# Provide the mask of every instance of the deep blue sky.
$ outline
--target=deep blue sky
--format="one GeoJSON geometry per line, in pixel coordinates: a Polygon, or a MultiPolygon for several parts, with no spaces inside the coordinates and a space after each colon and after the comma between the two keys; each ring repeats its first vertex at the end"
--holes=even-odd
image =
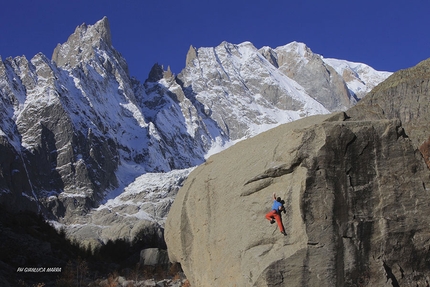
{"type": "Polygon", "coordinates": [[[178,73],[184,68],[186,55],[190,45],[197,47],[214,47],[225,41],[236,44],[249,40],[258,48],[269,46],[273,48],[295,41],[304,42],[316,53],[328,57],[366,63],[378,70],[393,71],[413,66],[430,56],[430,0],[363,0],[359,1],[341,0],[269,0],[218,0],[214,1],[200,0],[61,0],[14,0],[1,3],[0,32],[0,54],[2,58],[24,55],[30,59],[40,51],[50,58],[57,43],[64,43],[81,23],[93,24],[105,16],[109,19],[114,47],[125,57],[129,65],[131,75],[142,81],[146,79],[151,67],[155,63],[163,64],[166,69],[169,64],[173,72],[178,73]]]}

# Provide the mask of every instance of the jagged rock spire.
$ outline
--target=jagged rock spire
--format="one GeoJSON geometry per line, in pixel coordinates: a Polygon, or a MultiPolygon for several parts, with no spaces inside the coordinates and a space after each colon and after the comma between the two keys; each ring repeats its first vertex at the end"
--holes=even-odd
{"type": "Polygon", "coordinates": [[[168,79],[174,76],[173,75],[173,74],[171,70],[170,65],[167,67],[167,71],[166,71],[163,73],[164,77],[164,78],[168,79]]]}
{"type": "Polygon", "coordinates": [[[93,57],[93,48],[109,48],[112,46],[112,42],[110,28],[108,18],[106,17],[92,25],[83,24],[77,27],[74,33],[70,36],[66,42],[62,44],[58,44],[53,53],[52,59],[59,67],[74,67],[83,60],[93,57]]]}
{"type": "Polygon", "coordinates": [[[186,59],[186,66],[190,66],[192,64],[193,60],[197,58],[197,49],[191,45],[187,54],[186,59]]]}
{"type": "Polygon", "coordinates": [[[147,81],[150,82],[156,82],[163,78],[164,71],[163,66],[157,63],[155,63],[151,69],[150,73],[149,73],[147,81]]]}

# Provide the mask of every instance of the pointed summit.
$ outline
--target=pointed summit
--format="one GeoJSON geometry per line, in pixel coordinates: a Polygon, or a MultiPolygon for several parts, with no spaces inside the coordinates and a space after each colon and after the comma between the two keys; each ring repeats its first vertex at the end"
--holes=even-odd
{"type": "Polygon", "coordinates": [[[84,23],[76,28],[74,33],[70,36],[66,42],[62,44],[58,44],[53,53],[52,59],[59,67],[74,67],[79,64],[82,60],[92,58],[94,53],[93,48],[106,49],[110,49],[112,46],[111,34],[108,18],[104,17],[93,25],[88,25],[84,23]]]}
{"type": "Polygon", "coordinates": [[[198,55],[197,49],[191,45],[187,54],[186,59],[186,67],[189,66],[191,66],[195,58],[196,59],[197,57],[197,53],[198,55]]]}
{"type": "Polygon", "coordinates": [[[157,63],[155,63],[152,68],[148,76],[148,77],[147,81],[150,82],[154,82],[154,83],[162,79],[164,75],[164,70],[163,66],[157,63]]]}
{"type": "Polygon", "coordinates": [[[167,72],[166,70],[163,74],[163,76],[165,79],[169,79],[173,77],[174,75],[171,70],[170,65],[167,67],[167,72]]]}
{"type": "Polygon", "coordinates": [[[105,43],[109,46],[113,45],[112,44],[111,36],[110,25],[107,17],[105,15],[102,19],[97,22],[92,26],[90,26],[92,29],[93,34],[99,35],[99,38],[104,40],[105,43]]]}

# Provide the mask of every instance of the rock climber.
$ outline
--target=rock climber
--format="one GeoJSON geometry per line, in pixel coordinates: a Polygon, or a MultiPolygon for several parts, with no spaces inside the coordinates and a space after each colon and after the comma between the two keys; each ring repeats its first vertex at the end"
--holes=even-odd
{"type": "Polygon", "coordinates": [[[276,221],[280,230],[283,235],[286,235],[284,227],[282,223],[281,213],[282,211],[286,214],[285,208],[283,204],[284,202],[280,197],[276,197],[276,193],[273,193],[273,197],[274,201],[272,205],[272,210],[265,215],[266,219],[268,219],[272,225],[276,219],[276,221]]]}

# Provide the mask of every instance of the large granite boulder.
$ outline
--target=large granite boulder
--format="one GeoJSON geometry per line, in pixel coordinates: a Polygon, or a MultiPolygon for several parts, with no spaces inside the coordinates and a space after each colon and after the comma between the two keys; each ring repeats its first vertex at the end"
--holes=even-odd
{"type": "Polygon", "coordinates": [[[430,187],[429,173],[422,156],[411,143],[398,120],[383,119],[370,121],[349,119],[343,112],[335,115],[316,116],[283,125],[245,141],[209,158],[207,162],[194,170],[179,191],[166,222],[165,237],[171,262],[180,262],[191,286],[403,286],[425,280],[430,266],[430,227],[427,220],[430,213],[430,187]],[[274,191],[286,201],[286,213],[282,218],[288,236],[282,236],[275,224],[271,226],[264,216],[270,209],[274,191]]]}

